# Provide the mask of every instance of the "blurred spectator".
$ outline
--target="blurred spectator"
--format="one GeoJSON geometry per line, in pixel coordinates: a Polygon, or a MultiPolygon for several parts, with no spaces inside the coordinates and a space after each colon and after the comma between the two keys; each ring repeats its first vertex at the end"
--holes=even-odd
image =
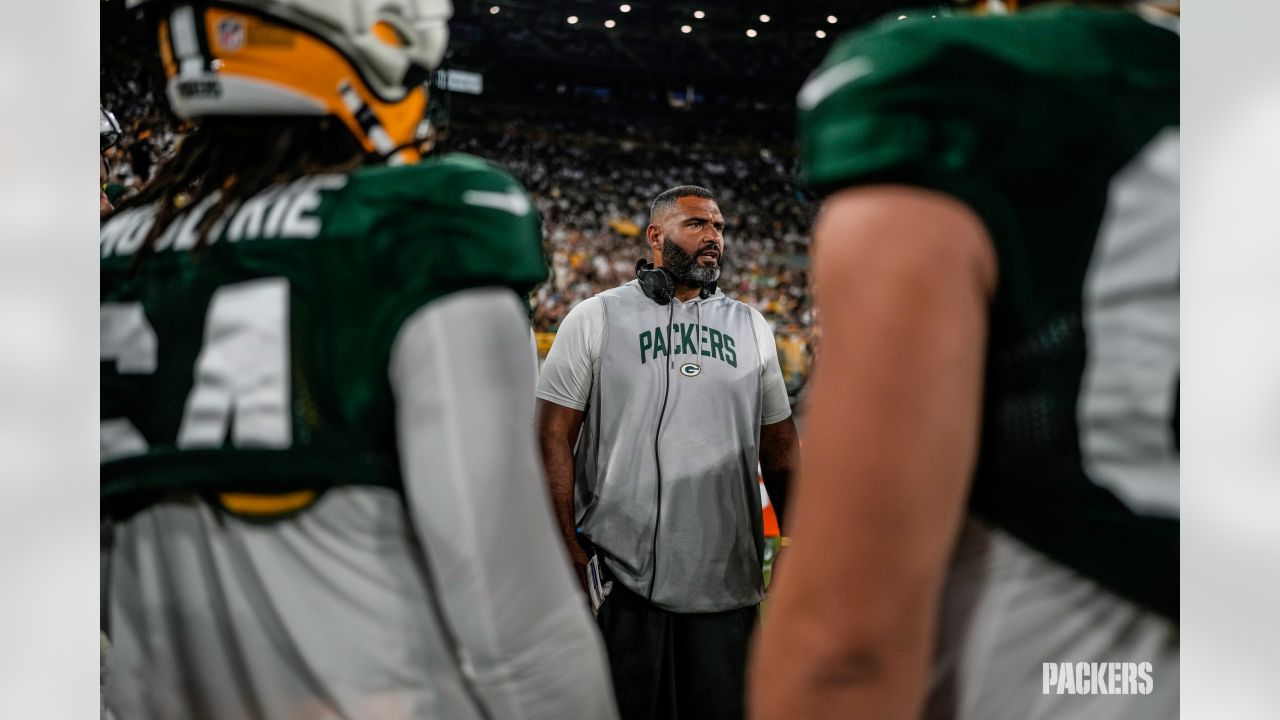
{"type": "Polygon", "coordinates": [[[646,252],[641,234],[647,222],[646,200],[668,187],[686,183],[704,186],[716,193],[727,220],[728,251],[721,286],[760,310],[779,334],[801,334],[812,324],[807,278],[808,229],[814,207],[801,197],[792,183],[793,159],[753,140],[712,132],[692,140],[672,137],[660,127],[642,127],[598,121],[511,122],[482,125],[466,124],[459,134],[444,145],[447,150],[469,152],[505,166],[529,189],[541,213],[553,277],[533,297],[535,329],[553,332],[574,303],[633,278],[635,260],[646,252]]]}
{"type": "Polygon", "coordinates": [[[112,111],[119,123],[123,134],[118,144],[103,152],[109,172],[106,183],[114,188],[113,204],[123,196],[135,192],[151,178],[158,163],[171,155],[182,133],[190,127],[171,114],[164,96],[164,80],[160,69],[149,59],[142,58],[137,50],[124,44],[110,45],[104,40],[100,70],[100,104],[112,111]]]}
{"type": "MultiPolygon", "coordinates": [[[[802,384],[807,367],[813,322],[807,272],[808,232],[816,206],[798,192],[793,182],[794,162],[785,127],[731,131],[724,124],[700,123],[692,129],[649,116],[644,121],[586,113],[546,119],[533,110],[503,108],[480,115],[521,119],[502,122],[460,118],[453,123],[453,135],[440,141],[438,152],[469,152],[508,168],[529,190],[541,213],[552,277],[532,298],[534,329],[553,333],[570,308],[581,300],[632,279],[635,260],[646,253],[641,235],[647,222],[647,199],[674,185],[697,184],[714,191],[726,216],[728,247],[721,287],[765,314],[781,344],[796,344],[801,350],[789,353],[802,361],[783,364],[791,390],[802,384]]],[[[159,71],[122,55],[101,66],[101,101],[114,111],[124,132],[121,142],[104,153],[110,173],[106,181],[112,203],[143,186],[189,128],[169,112],[159,71]]]]}

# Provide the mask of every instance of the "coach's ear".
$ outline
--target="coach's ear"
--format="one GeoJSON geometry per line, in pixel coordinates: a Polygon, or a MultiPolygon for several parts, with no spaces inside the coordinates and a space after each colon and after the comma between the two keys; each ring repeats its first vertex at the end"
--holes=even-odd
{"type": "Polygon", "coordinates": [[[649,224],[646,229],[646,240],[653,257],[653,262],[655,266],[662,266],[661,254],[663,243],[662,231],[660,227],[654,224],[649,224]]]}

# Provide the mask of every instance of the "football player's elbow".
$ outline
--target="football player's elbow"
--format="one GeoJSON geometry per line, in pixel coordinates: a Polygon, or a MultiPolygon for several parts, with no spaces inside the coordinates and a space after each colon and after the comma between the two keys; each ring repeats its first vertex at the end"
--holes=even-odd
{"type": "Polygon", "coordinates": [[[849,605],[827,625],[827,653],[829,662],[855,667],[869,666],[868,660],[894,654],[929,641],[930,616],[937,604],[931,596],[933,590],[928,582],[894,587],[885,587],[867,594],[855,604],[849,605]]]}
{"type": "Polygon", "coordinates": [[[780,673],[781,679],[767,681],[768,693],[752,691],[753,718],[823,717],[830,713],[834,701],[902,686],[927,660],[931,646],[930,624],[920,609],[900,606],[886,611],[862,612],[867,608],[842,605],[840,612],[807,613],[799,617],[793,615],[784,627],[768,627],[782,618],[772,618],[765,624],[766,646],[756,656],[755,672],[780,673]]]}

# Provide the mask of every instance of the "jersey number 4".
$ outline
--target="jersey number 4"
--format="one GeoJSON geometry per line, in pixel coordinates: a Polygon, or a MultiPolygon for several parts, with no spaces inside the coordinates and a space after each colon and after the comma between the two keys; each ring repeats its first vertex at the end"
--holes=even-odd
{"type": "MultiPolygon", "coordinates": [[[[229,433],[233,446],[272,449],[289,448],[292,438],[289,371],[289,282],[283,278],[266,278],[220,287],[212,296],[206,316],[203,343],[196,361],[193,386],[186,398],[176,443],[180,449],[219,448],[225,444],[229,433]]],[[[154,374],[157,368],[158,340],[140,302],[104,303],[101,307],[101,361],[114,361],[118,374],[154,374]]],[[[106,418],[101,421],[101,461],[106,461],[144,453],[149,446],[139,430],[126,418],[106,418]]]]}

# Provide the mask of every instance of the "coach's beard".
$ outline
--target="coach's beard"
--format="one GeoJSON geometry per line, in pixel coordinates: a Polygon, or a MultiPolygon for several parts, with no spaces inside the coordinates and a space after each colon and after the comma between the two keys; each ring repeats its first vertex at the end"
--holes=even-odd
{"type": "Polygon", "coordinates": [[[662,254],[663,266],[673,275],[677,282],[687,287],[700,288],[718,281],[724,261],[724,254],[719,255],[716,266],[703,266],[698,263],[696,255],[692,255],[684,251],[668,238],[664,238],[662,254]]]}

